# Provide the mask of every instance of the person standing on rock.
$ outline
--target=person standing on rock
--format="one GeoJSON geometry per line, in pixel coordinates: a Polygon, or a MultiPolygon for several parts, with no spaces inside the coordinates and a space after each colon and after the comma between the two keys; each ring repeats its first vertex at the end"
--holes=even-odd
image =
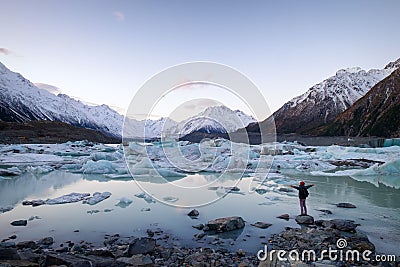
{"type": "Polygon", "coordinates": [[[307,215],[306,198],[307,198],[309,194],[308,189],[313,186],[314,186],[314,184],[308,185],[306,186],[304,181],[301,181],[298,186],[291,185],[291,187],[297,189],[299,192],[298,196],[299,196],[300,207],[301,211],[301,215],[307,215]]]}

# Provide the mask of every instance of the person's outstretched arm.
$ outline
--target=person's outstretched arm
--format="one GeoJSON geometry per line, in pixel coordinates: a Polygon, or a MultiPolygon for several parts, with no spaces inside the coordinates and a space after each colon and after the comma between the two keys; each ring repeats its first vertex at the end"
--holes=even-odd
{"type": "Polygon", "coordinates": [[[291,185],[289,186],[298,190],[301,189],[297,186],[291,185]]]}
{"type": "Polygon", "coordinates": [[[305,187],[307,188],[308,189],[314,186],[316,184],[312,184],[305,187]]]}

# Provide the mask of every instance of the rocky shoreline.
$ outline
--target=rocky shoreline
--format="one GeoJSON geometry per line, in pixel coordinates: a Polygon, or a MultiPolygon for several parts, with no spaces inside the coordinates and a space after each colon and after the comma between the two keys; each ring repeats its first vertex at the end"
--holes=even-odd
{"type": "MultiPolygon", "coordinates": [[[[368,256],[372,259],[375,254],[375,246],[370,242],[365,234],[356,231],[357,224],[353,221],[344,219],[322,220],[315,220],[310,216],[296,216],[296,220],[301,228],[293,228],[287,227],[280,233],[272,235],[265,244],[266,251],[279,250],[291,251],[296,249],[300,254],[305,250],[312,250],[316,253],[314,259],[293,259],[279,260],[275,254],[260,261],[257,252],[250,254],[241,249],[230,251],[225,248],[211,248],[202,246],[189,248],[176,246],[173,238],[162,230],[153,231],[148,228],[146,237],[123,237],[118,234],[104,236],[103,246],[97,247],[88,241],[56,243],[53,237],[45,237],[36,241],[31,240],[14,243],[16,236],[12,236],[0,243],[0,267],[37,267],[52,266],[93,267],[98,266],[111,267],[140,266],[252,266],[268,267],[289,266],[317,266],[321,267],[344,266],[400,266],[400,262],[388,262],[381,264],[372,260],[333,260],[326,256],[321,256],[322,251],[331,249],[356,250],[361,253],[367,250],[372,253],[368,256]],[[340,245],[338,240],[344,241],[346,246],[340,245]]],[[[220,232],[227,232],[245,227],[245,222],[240,216],[213,219],[198,229],[202,232],[197,236],[204,236],[211,231],[220,232]]],[[[269,227],[266,223],[259,222],[255,227],[269,227]]],[[[288,217],[281,215],[284,220],[288,217]]]]}

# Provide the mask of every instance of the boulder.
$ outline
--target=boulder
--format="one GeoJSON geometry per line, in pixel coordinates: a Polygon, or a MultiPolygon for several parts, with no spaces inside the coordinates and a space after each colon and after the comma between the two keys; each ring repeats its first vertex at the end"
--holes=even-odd
{"type": "Polygon", "coordinates": [[[11,225],[16,226],[26,226],[27,224],[27,220],[17,220],[12,222],[11,221],[11,225]]]}
{"type": "Polygon", "coordinates": [[[188,214],[188,216],[193,217],[198,217],[199,215],[199,211],[195,209],[191,210],[188,214]]]}
{"type": "Polygon", "coordinates": [[[16,244],[18,245],[16,245],[18,249],[22,249],[29,248],[33,249],[37,248],[37,244],[33,241],[22,241],[18,243],[16,244]]]}
{"type": "Polygon", "coordinates": [[[204,224],[199,224],[197,225],[191,226],[196,229],[201,230],[204,228],[204,224]]]}
{"type": "Polygon", "coordinates": [[[128,249],[128,255],[131,256],[139,254],[144,254],[152,252],[155,248],[156,243],[155,239],[147,237],[142,237],[144,238],[137,238],[135,239],[129,244],[128,249]]]}
{"type": "Polygon", "coordinates": [[[329,221],[335,226],[331,228],[335,228],[338,230],[348,232],[355,232],[355,230],[358,225],[359,224],[355,224],[354,221],[350,220],[342,219],[335,219],[329,221]]]}
{"type": "Polygon", "coordinates": [[[283,214],[278,216],[276,217],[278,218],[286,220],[289,220],[289,214],[283,214]]]}
{"type": "Polygon", "coordinates": [[[54,242],[54,241],[53,237],[45,237],[41,239],[36,243],[40,246],[49,246],[53,244],[54,242]]]}
{"type": "Polygon", "coordinates": [[[152,267],[153,265],[153,263],[149,255],[143,256],[145,255],[140,254],[132,256],[133,266],[144,267],[152,267]]]}
{"type": "Polygon", "coordinates": [[[265,229],[271,226],[273,224],[262,222],[257,222],[253,224],[250,225],[263,229],[265,229]]]}
{"type": "Polygon", "coordinates": [[[314,218],[312,216],[308,215],[299,215],[298,217],[297,215],[295,219],[298,224],[314,224],[314,218]]]}
{"type": "Polygon", "coordinates": [[[349,203],[337,203],[336,206],[342,208],[355,208],[357,207],[353,204],[349,203]]]}
{"type": "Polygon", "coordinates": [[[242,217],[236,216],[231,216],[233,217],[229,217],[219,218],[214,220],[210,220],[205,226],[203,229],[205,231],[215,231],[218,233],[226,232],[238,229],[244,228],[245,224],[245,222],[242,217]]]}
{"type": "Polygon", "coordinates": [[[18,253],[16,248],[6,248],[0,247],[0,260],[19,260],[20,258],[19,254],[18,253]]]}

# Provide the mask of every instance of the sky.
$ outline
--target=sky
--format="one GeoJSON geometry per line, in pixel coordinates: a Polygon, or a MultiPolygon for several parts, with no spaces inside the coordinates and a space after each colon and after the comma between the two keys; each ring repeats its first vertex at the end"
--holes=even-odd
{"type": "MultiPolygon", "coordinates": [[[[0,61],[13,71],[19,72],[32,82],[43,83],[61,88],[63,93],[80,98],[92,103],[103,104],[126,109],[137,91],[147,80],[168,67],[191,61],[209,61],[227,65],[241,72],[254,82],[264,96],[271,110],[275,111],[292,98],[305,92],[312,86],[335,74],[338,69],[357,66],[364,69],[381,68],[400,57],[400,37],[398,26],[400,22],[400,1],[379,0],[329,1],[235,1],[196,1],[74,0],[0,0],[0,61]]],[[[241,108],[234,100],[229,108],[241,108]]],[[[163,109],[159,107],[158,112],[163,113],[163,109]]]]}

